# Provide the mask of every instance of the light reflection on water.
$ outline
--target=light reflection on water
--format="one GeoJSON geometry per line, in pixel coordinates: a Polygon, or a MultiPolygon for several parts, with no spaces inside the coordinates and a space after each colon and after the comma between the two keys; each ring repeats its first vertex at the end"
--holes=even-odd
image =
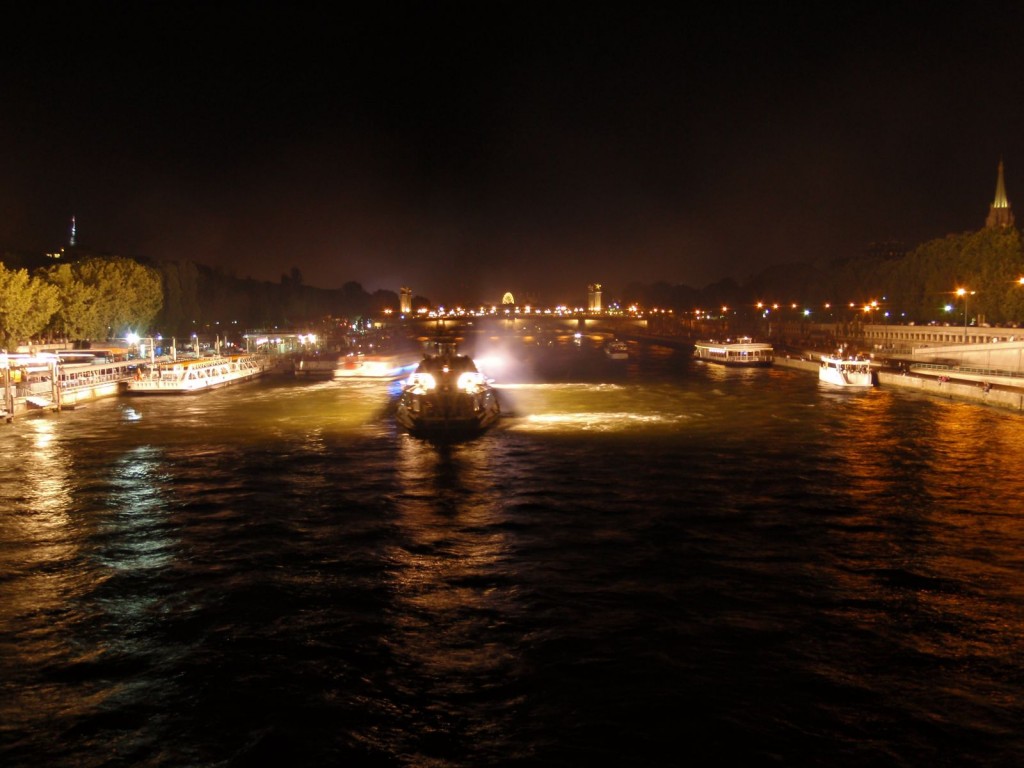
{"type": "Polygon", "coordinates": [[[644,391],[620,384],[575,384],[534,384],[522,386],[510,385],[499,388],[507,418],[504,425],[505,429],[564,432],[574,430],[615,432],[640,428],[671,427],[692,417],[678,409],[678,400],[669,386],[661,385],[656,392],[644,391]]]}
{"type": "MultiPolygon", "coordinates": [[[[395,501],[399,534],[390,555],[395,586],[392,616],[395,625],[388,641],[400,664],[421,668],[421,675],[441,686],[490,678],[496,665],[510,654],[491,641],[485,649],[478,646],[479,637],[488,634],[486,626],[503,612],[502,604],[510,595],[500,575],[506,552],[505,534],[493,525],[500,501],[487,493],[493,486],[489,454],[476,443],[439,451],[423,443],[403,439],[399,456],[399,490],[395,501]]],[[[500,633],[491,635],[496,642],[500,633]]]]}
{"type": "Polygon", "coordinates": [[[780,369],[734,371],[694,363],[665,348],[649,348],[617,368],[596,356],[524,357],[516,362],[522,378],[497,382],[506,418],[479,439],[445,448],[405,435],[392,423],[396,385],[378,381],[300,382],[280,377],[190,398],[112,398],[83,409],[4,425],[10,450],[0,455],[5,508],[0,527],[0,755],[5,765],[228,765],[274,760],[296,764],[474,765],[675,764],[681,739],[694,759],[839,765],[1015,764],[1024,752],[1016,727],[1024,711],[1018,660],[1024,626],[1022,424],[1020,417],[965,404],[908,397],[882,388],[860,393],[822,392],[812,374],[780,369]]]}

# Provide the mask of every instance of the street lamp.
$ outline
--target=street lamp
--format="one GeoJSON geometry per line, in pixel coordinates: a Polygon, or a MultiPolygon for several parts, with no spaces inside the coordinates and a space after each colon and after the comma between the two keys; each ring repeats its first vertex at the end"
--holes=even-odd
{"type": "Polygon", "coordinates": [[[964,288],[960,288],[955,291],[957,295],[963,298],[964,306],[964,334],[963,338],[965,345],[967,341],[968,322],[967,305],[969,295],[974,295],[975,291],[969,291],[964,288]]]}

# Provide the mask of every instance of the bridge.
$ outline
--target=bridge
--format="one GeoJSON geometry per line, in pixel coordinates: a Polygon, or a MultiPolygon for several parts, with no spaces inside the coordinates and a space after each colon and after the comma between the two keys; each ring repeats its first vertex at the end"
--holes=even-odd
{"type": "Polygon", "coordinates": [[[440,332],[457,334],[472,331],[491,331],[497,333],[561,332],[608,333],[648,333],[651,324],[648,317],[619,314],[587,313],[564,314],[553,312],[536,312],[532,313],[488,314],[452,314],[434,317],[414,317],[401,320],[399,324],[419,335],[436,334],[440,332]]]}

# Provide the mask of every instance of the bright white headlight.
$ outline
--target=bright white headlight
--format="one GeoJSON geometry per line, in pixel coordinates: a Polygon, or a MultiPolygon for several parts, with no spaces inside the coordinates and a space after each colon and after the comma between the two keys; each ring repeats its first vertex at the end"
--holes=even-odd
{"type": "Polygon", "coordinates": [[[415,388],[421,391],[430,391],[436,387],[436,382],[432,374],[426,373],[413,373],[408,380],[408,386],[415,388]]]}
{"type": "Polygon", "coordinates": [[[457,386],[460,390],[464,390],[468,392],[472,392],[482,387],[484,382],[483,376],[478,372],[462,372],[457,381],[457,386]]]}

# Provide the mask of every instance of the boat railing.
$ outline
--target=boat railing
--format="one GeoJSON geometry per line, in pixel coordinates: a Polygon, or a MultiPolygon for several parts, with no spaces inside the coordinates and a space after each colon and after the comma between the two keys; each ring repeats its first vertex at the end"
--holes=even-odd
{"type": "Polygon", "coordinates": [[[61,391],[71,391],[90,388],[101,384],[126,381],[135,376],[139,366],[136,361],[124,361],[120,362],[101,363],[85,367],[66,366],[59,371],[58,379],[61,391]]]}

